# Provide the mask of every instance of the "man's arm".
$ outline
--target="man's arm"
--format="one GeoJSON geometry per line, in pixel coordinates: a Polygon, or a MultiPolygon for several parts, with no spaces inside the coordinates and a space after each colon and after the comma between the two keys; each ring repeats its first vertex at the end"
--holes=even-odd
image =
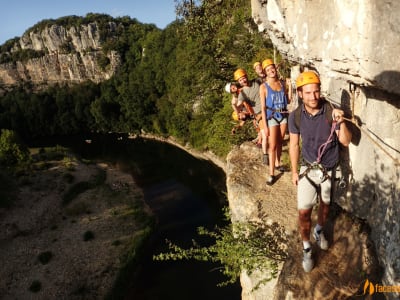
{"type": "Polygon", "coordinates": [[[346,123],[347,121],[344,120],[344,111],[339,109],[333,109],[332,114],[335,121],[337,122],[338,126],[336,132],[339,141],[343,146],[348,147],[350,143],[352,138],[352,134],[348,127],[346,123]]]}
{"type": "Polygon", "coordinates": [[[290,104],[292,100],[292,87],[290,78],[286,78],[285,83],[286,89],[285,87],[285,92],[288,100],[288,104],[290,104]]]}
{"type": "Polygon", "coordinates": [[[238,96],[238,97],[237,105],[242,105],[245,100],[246,102],[247,96],[244,91],[244,87],[240,92],[238,96]]]}
{"type": "Polygon", "coordinates": [[[299,139],[299,134],[290,133],[289,136],[290,136],[289,151],[289,155],[291,163],[292,179],[293,185],[297,185],[299,178],[298,167],[299,155],[300,151],[299,147],[299,143],[300,137],[299,139]]]}
{"type": "Polygon", "coordinates": [[[235,113],[239,113],[240,111],[237,104],[238,102],[238,97],[234,95],[233,94],[231,101],[231,105],[233,110],[237,112],[235,113]]]}
{"type": "Polygon", "coordinates": [[[265,87],[265,85],[260,85],[260,92],[259,90],[260,98],[260,104],[261,108],[262,118],[261,122],[263,122],[263,126],[266,136],[269,136],[267,119],[266,110],[265,100],[267,96],[268,91],[267,90],[265,87]]]}

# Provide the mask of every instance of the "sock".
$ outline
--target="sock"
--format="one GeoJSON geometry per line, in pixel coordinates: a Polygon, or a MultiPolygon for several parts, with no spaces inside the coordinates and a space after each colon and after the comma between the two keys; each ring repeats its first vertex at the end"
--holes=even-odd
{"type": "Polygon", "coordinates": [[[307,249],[312,247],[311,246],[310,241],[303,241],[303,249],[307,249]]]}
{"type": "Polygon", "coordinates": [[[315,227],[315,230],[319,235],[320,233],[321,232],[323,227],[321,225],[317,224],[315,227]]]}

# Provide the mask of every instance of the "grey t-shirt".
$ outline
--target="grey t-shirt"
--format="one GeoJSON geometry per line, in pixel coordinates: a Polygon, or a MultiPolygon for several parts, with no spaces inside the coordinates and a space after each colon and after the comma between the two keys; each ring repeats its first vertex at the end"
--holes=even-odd
{"type": "Polygon", "coordinates": [[[260,88],[260,86],[258,82],[254,79],[250,81],[249,82],[249,86],[247,86],[243,87],[239,95],[238,100],[238,104],[240,104],[244,102],[245,101],[249,103],[252,107],[254,111],[255,115],[261,113],[260,96],[259,92],[260,88]]]}

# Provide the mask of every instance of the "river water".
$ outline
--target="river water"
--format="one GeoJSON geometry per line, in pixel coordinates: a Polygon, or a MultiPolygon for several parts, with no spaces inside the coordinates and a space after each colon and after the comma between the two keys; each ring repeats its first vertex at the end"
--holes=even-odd
{"type": "Polygon", "coordinates": [[[225,192],[226,194],[225,173],[221,169],[208,161],[196,158],[181,149],[166,143],[143,139],[128,139],[126,135],[113,135],[95,135],[88,137],[91,141],[89,145],[83,137],[57,140],[57,144],[70,147],[85,158],[92,159],[98,159],[117,164],[123,171],[131,174],[144,193],[145,201],[156,215],[157,227],[146,249],[145,254],[139,266],[139,273],[135,276],[127,289],[125,299],[146,300],[192,300],[227,299],[231,300],[240,299],[241,289],[239,283],[217,288],[217,284],[227,280],[218,269],[219,265],[191,260],[187,261],[161,262],[152,260],[153,255],[167,251],[165,240],[167,239],[184,248],[189,248],[192,240],[201,241],[196,229],[201,226],[211,229],[216,225],[223,225],[222,207],[226,205],[225,192]]]}

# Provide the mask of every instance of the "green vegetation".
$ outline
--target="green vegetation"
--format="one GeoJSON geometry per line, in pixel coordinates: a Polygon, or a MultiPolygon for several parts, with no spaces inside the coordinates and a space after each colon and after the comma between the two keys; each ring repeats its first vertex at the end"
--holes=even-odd
{"type": "Polygon", "coordinates": [[[74,177],[71,173],[65,173],[64,175],[63,173],[63,178],[67,183],[71,183],[73,182],[75,178],[74,177]]]}
{"type": "Polygon", "coordinates": [[[3,170],[0,170],[0,208],[3,207],[8,207],[12,204],[15,199],[17,190],[17,185],[15,180],[13,176],[12,176],[7,172],[3,170]]]}
{"type": "MultiPolygon", "coordinates": [[[[232,79],[233,71],[239,67],[247,69],[250,79],[255,76],[252,67],[254,61],[273,57],[273,47],[270,41],[262,37],[252,19],[250,0],[203,1],[176,0],[177,20],[162,30],[151,24],[143,24],[129,17],[115,18],[100,14],[89,14],[85,17],[69,16],[54,20],[43,20],[26,31],[39,32],[52,26],[76,27],[93,22],[99,31],[102,48],[96,59],[103,71],[108,68],[110,51],[118,52],[122,63],[115,75],[107,81],[100,83],[87,82],[79,85],[49,85],[47,89],[37,92],[31,83],[25,83],[0,95],[0,128],[6,128],[26,139],[97,132],[153,133],[163,136],[173,136],[180,142],[201,150],[210,150],[221,157],[225,157],[232,147],[257,136],[251,124],[247,124],[236,134],[231,134],[232,127],[230,95],[223,91],[225,84],[232,79]]],[[[188,251],[169,243],[172,253],[160,254],[156,259],[195,259],[217,262],[223,266],[221,271],[229,278],[228,282],[236,281],[242,268],[250,272],[259,269],[270,269],[272,277],[276,275],[278,261],[287,255],[281,247],[284,236],[281,228],[274,224],[266,227],[262,224],[232,224],[212,232],[200,227],[199,234],[215,240],[214,244],[202,248],[196,243],[188,251]]],[[[115,298],[121,286],[129,280],[128,276],[135,265],[143,245],[151,230],[151,225],[132,241],[131,253],[123,258],[124,265],[110,297],[115,298]]],[[[0,63],[14,63],[41,56],[45,53],[18,49],[17,40],[13,38],[0,47],[0,63]]],[[[73,184],[63,195],[63,205],[68,204],[81,193],[103,183],[106,174],[100,174],[92,180],[73,184]]],[[[25,162],[24,151],[18,152],[16,148],[7,148],[0,145],[0,162],[9,163],[8,155],[15,162],[25,162]]],[[[72,54],[76,51],[70,40],[61,47],[63,52],[72,54]]],[[[131,212],[140,218],[146,218],[140,209],[133,208],[131,212]]],[[[75,215],[84,210],[85,206],[76,207],[75,215]]],[[[72,162],[66,157],[64,163],[72,168],[72,162]]],[[[49,155],[46,150],[39,155],[49,155]]],[[[65,181],[74,179],[66,176],[65,181]]]]}
{"type": "Polygon", "coordinates": [[[10,130],[2,129],[0,136],[0,207],[9,207],[15,199],[17,190],[17,175],[30,166],[31,160],[28,148],[24,145],[15,132],[10,130]]]}
{"type": "MultiPolygon", "coordinates": [[[[101,14],[89,14],[84,17],[69,16],[54,20],[44,20],[27,30],[37,32],[53,26],[63,26],[67,29],[73,26],[78,29],[83,24],[93,24],[100,32],[102,49],[98,56],[98,64],[104,70],[108,68],[110,51],[118,51],[122,65],[111,79],[98,84],[90,82],[72,86],[53,85],[39,92],[34,92],[33,86],[26,83],[0,96],[0,128],[12,129],[24,138],[34,138],[42,136],[68,135],[93,131],[104,132],[122,132],[139,133],[143,131],[165,136],[173,136],[179,141],[200,150],[211,150],[223,158],[233,146],[256,137],[252,127],[233,135],[230,131],[234,124],[231,118],[230,95],[223,91],[224,84],[231,80],[234,70],[239,67],[246,68],[251,78],[255,76],[252,67],[253,61],[273,56],[273,47],[270,41],[262,37],[252,19],[250,2],[246,0],[214,1],[209,0],[197,1],[181,0],[176,3],[178,20],[161,30],[152,24],[143,24],[128,17],[115,18],[101,14]]],[[[13,39],[2,45],[0,56],[13,62],[42,55],[44,53],[25,53],[12,47],[19,47],[13,39]]],[[[76,51],[70,40],[63,47],[63,51],[70,53],[76,51]]]]}
{"type": "Polygon", "coordinates": [[[78,203],[73,203],[73,204],[66,208],[66,214],[69,216],[78,216],[84,214],[89,214],[91,213],[90,208],[88,204],[84,202],[76,202],[78,203]]]}
{"type": "MultiPolygon", "coordinates": [[[[187,260],[192,259],[200,261],[207,261],[217,263],[221,265],[220,271],[229,279],[225,282],[221,283],[220,287],[231,283],[235,283],[239,278],[242,271],[245,270],[250,274],[258,270],[262,270],[266,271],[267,277],[263,278],[258,282],[257,286],[276,277],[278,273],[278,263],[284,260],[287,256],[286,246],[287,242],[285,233],[283,227],[276,223],[270,224],[250,222],[248,223],[236,223],[227,225],[224,227],[217,227],[213,232],[201,227],[198,230],[199,235],[211,238],[213,241],[212,245],[201,246],[194,240],[192,247],[188,249],[184,249],[167,240],[167,242],[170,252],[166,253],[162,253],[153,257],[156,260],[187,260]]],[[[229,215],[226,216],[228,223],[230,219],[229,215]]]]}
{"type": "Polygon", "coordinates": [[[105,182],[106,178],[106,171],[102,169],[101,169],[96,176],[89,181],[82,181],[72,185],[64,194],[62,198],[62,201],[63,205],[67,205],[69,203],[74,199],[80,194],[88,190],[96,187],[101,185],[105,182]]]}
{"type": "Polygon", "coordinates": [[[83,240],[85,241],[89,241],[95,238],[95,236],[93,232],[91,231],[86,231],[83,235],[83,240]]]}
{"type": "Polygon", "coordinates": [[[90,189],[93,186],[87,181],[83,181],[75,184],[70,187],[63,196],[62,199],[62,203],[65,205],[69,203],[74,199],[80,194],[90,189]]]}
{"type": "Polygon", "coordinates": [[[21,142],[17,134],[13,131],[5,129],[1,129],[0,140],[0,165],[6,167],[22,165],[29,163],[30,159],[29,149],[21,142]]]}
{"type": "MultiPolygon", "coordinates": [[[[105,299],[124,299],[126,296],[126,288],[136,279],[131,276],[134,274],[140,259],[142,256],[145,249],[146,242],[152,232],[154,224],[149,226],[148,226],[137,232],[137,233],[128,246],[129,251],[122,257],[120,259],[121,263],[121,267],[118,274],[113,286],[112,290],[106,295],[105,299]]],[[[121,243],[116,240],[112,245],[118,245],[121,243]]]]}
{"type": "Polygon", "coordinates": [[[38,259],[40,263],[44,265],[48,263],[52,259],[53,255],[51,251],[47,251],[43,252],[38,255],[38,259]]]}
{"type": "Polygon", "coordinates": [[[42,285],[40,281],[38,280],[34,280],[31,284],[29,288],[29,289],[31,292],[36,293],[40,291],[42,287],[42,285]]]}

